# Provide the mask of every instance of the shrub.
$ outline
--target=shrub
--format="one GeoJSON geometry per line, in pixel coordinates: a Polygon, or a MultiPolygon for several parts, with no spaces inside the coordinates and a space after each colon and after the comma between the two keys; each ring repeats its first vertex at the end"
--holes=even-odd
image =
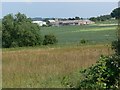
{"type": "Polygon", "coordinates": [[[57,37],[51,34],[49,34],[44,36],[43,45],[54,44],[56,44],[58,42],[56,38],[57,37]]]}
{"type": "Polygon", "coordinates": [[[79,42],[82,44],[88,43],[87,42],[87,40],[83,39],[79,42]]]}
{"type": "Polygon", "coordinates": [[[73,79],[78,83],[76,83],[72,81],[71,77],[65,76],[67,77],[64,77],[61,83],[65,85],[65,86],[71,88],[69,87],[74,87],[78,89],[78,90],[82,90],[87,89],[93,90],[108,89],[108,90],[110,89],[114,90],[118,89],[119,84],[120,67],[120,56],[119,56],[115,54],[116,55],[108,56],[104,56],[102,55],[98,61],[97,60],[96,64],[86,69],[80,71],[79,76],[79,77],[75,76],[74,78],[72,77],[73,79]],[[76,77],[78,78],[79,79],[75,79],[76,77]],[[79,80],[79,83],[78,81],[79,80]]]}
{"type": "Polygon", "coordinates": [[[120,56],[114,55],[110,56],[101,56],[99,61],[97,61],[96,65],[94,65],[89,68],[82,71],[81,72],[81,73],[83,77],[81,78],[84,78],[80,81],[79,88],[89,88],[94,89],[92,88],[96,89],[101,88],[111,89],[109,88],[115,89],[115,88],[117,89],[118,88],[118,84],[120,72],[120,56]]]}

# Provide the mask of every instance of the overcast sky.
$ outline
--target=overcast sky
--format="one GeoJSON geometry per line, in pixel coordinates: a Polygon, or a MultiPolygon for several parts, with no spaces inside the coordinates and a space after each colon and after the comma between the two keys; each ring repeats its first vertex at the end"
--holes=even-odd
{"type": "Polygon", "coordinates": [[[97,16],[106,14],[110,14],[112,10],[118,7],[118,3],[116,2],[73,2],[75,3],[71,2],[43,2],[45,3],[41,2],[2,2],[2,16],[0,18],[6,15],[7,14],[11,13],[16,14],[14,13],[20,12],[25,14],[29,17],[49,17],[49,18],[54,17],[56,18],[71,17],[80,16],[78,17],[88,18],[93,16],[97,16]]]}

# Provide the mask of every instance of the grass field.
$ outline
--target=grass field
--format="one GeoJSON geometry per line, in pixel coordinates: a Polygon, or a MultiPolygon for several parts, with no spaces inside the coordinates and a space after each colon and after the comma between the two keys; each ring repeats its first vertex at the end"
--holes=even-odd
{"type": "Polygon", "coordinates": [[[81,69],[81,68],[85,68],[95,63],[98,58],[99,58],[101,54],[107,55],[113,52],[112,51],[107,45],[87,45],[85,46],[79,46],[69,47],[63,48],[65,47],[57,48],[51,48],[47,49],[43,48],[42,49],[38,47],[36,48],[23,48],[23,49],[21,48],[17,50],[12,49],[12,50],[7,49],[3,49],[3,54],[2,52],[3,60],[3,87],[45,87],[43,88],[50,87],[64,87],[61,83],[64,76],[69,75],[81,69]]]}
{"type": "Polygon", "coordinates": [[[56,36],[58,40],[58,44],[57,45],[49,46],[27,47],[17,48],[3,49],[2,54],[2,62],[3,78],[2,76],[3,81],[2,83],[3,87],[18,87],[27,88],[32,87],[36,88],[57,87],[65,87],[62,83],[63,77],[64,77],[68,75],[72,77],[74,83],[75,82],[77,81],[73,79],[77,77],[77,75],[73,73],[77,72],[83,68],[86,68],[96,63],[96,62],[99,58],[101,54],[106,55],[113,53],[113,51],[109,48],[111,48],[109,43],[116,39],[116,25],[112,24],[93,24],[95,25],[72,26],[52,27],[41,27],[41,33],[43,36],[50,33],[55,35],[56,36]],[[88,44],[79,44],[80,40],[82,40],[83,39],[88,40],[88,44]]]}
{"type": "Polygon", "coordinates": [[[116,25],[109,24],[103,25],[105,24],[95,24],[93,25],[74,26],[69,26],[53,27],[41,27],[41,31],[42,35],[48,34],[51,33],[49,34],[53,34],[57,37],[58,41],[58,44],[64,44],[79,43],[80,41],[80,40],[84,39],[88,41],[90,43],[109,43],[116,39],[116,27],[117,29],[116,25]]]}

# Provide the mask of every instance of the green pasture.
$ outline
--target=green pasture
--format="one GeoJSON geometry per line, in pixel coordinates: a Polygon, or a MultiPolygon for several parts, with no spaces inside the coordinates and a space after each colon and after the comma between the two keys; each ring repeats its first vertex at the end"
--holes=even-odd
{"type": "Polygon", "coordinates": [[[51,27],[41,27],[41,33],[44,37],[45,34],[53,34],[57,37],[58,41],[58,44],[66,44],[79,43],[82,39],[86,40],[90,43],[109,43],[115,40],[116,39],[117,27],[115,24],[91,24],[93,25],[89,25],[73,26],[67,26],[51,27]]]}

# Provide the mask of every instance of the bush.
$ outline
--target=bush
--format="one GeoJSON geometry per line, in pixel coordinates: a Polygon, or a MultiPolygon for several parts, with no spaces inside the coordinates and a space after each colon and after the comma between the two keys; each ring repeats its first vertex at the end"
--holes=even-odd
{"type": "Polygon", "coordinates": [[[24,14],[19,13],[13,16],[12,14],[9,14],[2,19],[2,47],[7,48],[11,47],[15,47],[30,46],[40,45],[42,42],[41,36],[40,33],[40,28],[37,24],[33,24],[31,20],[27,18],[24,14]]]}
{"type": "Polygon", "coordinates": [[[48,35],[46,35],[44,36],[43,45],[54,44],[56,44],[58,42],[56,38],[57,37],[51,34],[48,35]]]}
{"type": "Polygon", "coordinates": [[[83,77],[81,78],[84,78],[80,81],[79,88],[89,88],[94,89],[92,88],[96,89],[95,88],[97,89],[104,88],[108,89],[113,88],[111,89],[115,88],[113,89],[117,88],[116,89],[118,88],[118,84],[120,72],[120,56],[114,55],[110,56],[101,56],[99,61],[97,61],[96,65],[92,66],[89,68],[82,71],[81,73],[83,77]]]}
{"type": "Polygon", "coordinates": [[[116,55],[108,56],[104,56],[102,55],[98,61],[97,60],[96,64],[86,69],[80,71],[79,76],[78,78],[78,75],[75,75],[74,78],[72,77],[73,78],[69,77],[69,76],[64,77],[61,83],[65,85],[65,86],[70,88],[71,87],[77,88],[78,90],[82,90],[86,89],[95,90],[106,89],[110,90],[110,89],[114,90],[118,89],[119,84],[120,67],[120,56],[116,55]],[[73,80],[72,82],[72,78],[76,81],[76,84],[73,80]],[[75,78],[77,77],[78,79],[75,78]],[[79,83],[78,81],[79,79],[79,83]]]}
{"type": "Polygon", "coordinates": [[[88,42],[87,40],[83,39],[79,42],[82,44],[84,44],[88,42]]]}

